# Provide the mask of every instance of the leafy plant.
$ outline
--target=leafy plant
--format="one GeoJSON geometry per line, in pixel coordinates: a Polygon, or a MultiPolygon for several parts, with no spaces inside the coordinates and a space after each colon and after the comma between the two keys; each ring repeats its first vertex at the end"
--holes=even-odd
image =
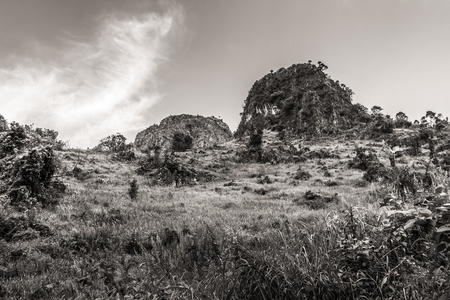
{"type": "Polygon", "coordinates": [[[39,147],[30,150],[25,154],[15,159],[10,162],[7,177],[9,183],[8,194],[11,199],[11,203],[15,205],[28,207],[34,203],[38,203],[44,207],[55,205],[58,199],[64,192],[66,188],[64,184],[58,180],[54,180],[54,176],[59,168],[59,162],[54,152],[51,147],[39,147]]]}
{"type": "Polygon", "coordinates": [[[2,138],[0,146],[0,158],[4,157],[8,155],[15,154],[17,153],[25,147],[28,137],[23,126],[16,122],[12,122],[9,129],[4,137],[2,138]]]}

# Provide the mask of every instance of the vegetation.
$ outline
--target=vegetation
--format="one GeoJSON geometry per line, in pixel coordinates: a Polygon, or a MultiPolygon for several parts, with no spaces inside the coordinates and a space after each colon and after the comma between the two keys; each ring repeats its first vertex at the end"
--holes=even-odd
{"type": "Polygon", "coordinates": [[[361,105],[352,105],[352,99],[353,91],[345,85],[333,80],[324,72],[328,67],[320,61],[317,66],[312,63],[292,65],[288,68],[282,68],[275,72],[269,74],[254,83],[244,104],[241,121],[234,136],[240,137],[251,132],[255,129],[269,129],[279,131],[286,131],[307,137],[333,134],[352,128],[367,119],[368,113],[361,109],[361,105]]]}
{"type": "Polygon", "coordinates": [[[4,132],[0,141],[0,170],[3,170],[0,174],[1,183],[0,188],[0,195],[3,194],[7,196],[11,204],[20,209],[28,209],[35,206],[40,206],[45,207],[54,206],[65,190],[65,185],[55,177],[60,164],[59,160],[55,154],[54,149],[60,149],[61,143],[56,139],[57,133],[51,130],[43,129],[35,129],[31,126],[23,126],[13,121],[4,132]]]}
{"type": "Polygon", "coordinates": [[[121,161],[131,161],[135,159],[135,154],[132,148],[132,144],[126,144],[126,138],[122,134],[118,133],[104,138],[99,142],[101,143],[92,150],[97,151],[105,151],[113,154],[112,155],[113,159],[121,161]]]}
{"type": "Polygon", "coordinates": [[[139,186],[136,179],[133,179],[130,183],[129,190],[128,188],[128,193],[131,199],[133,200],[137,198],[138,194],[139,186]]]}
{"type": "Polygon", "coordinates": [[[172,147],[173,151],[178,152],[184,152],[192,148],[193,140],[191,136],[178,132],[174,134],[173,138],[172,147]]]}
{"type": "MultiPolygon", "coordinates": [[[[94,151],[59,148],[56,132],[12,123],[0,129],[0,298],[9,299],[373,299],[447,299],[450,294],[450,175],[450,128],[445,118],[427,111],[422,123],[409,125],[401,113],[394,120],[382,114],[382,107],[374,106],[370,113],[361,105],[343,106],[357,113],[365,123],[340,127],[338,132],[314,136],[292,133],[289,121],[283,130],[268,131],[266,117],[254,118],[252,130],[240,138],[209,148],[186,151],[190,143],[182,133],[177,138],[177,151],[171,152],[157,143],[153,144],[143,153],[126,144],[124,137],[119,134],[106,137],[94,151]],[[119,153],[131,151],[137,159],[118,159],[119,153]]],[[[327,68],[322,62],[317,66],[309,65],[290,69],[320,74],[327,68]]],[[[338,94],[351,96],[351,90],[339,84],[338,94]]],[[[272,90],[268,96],[277,99],[284,95],[272,90]]],[[[271,73],[274,81],[286,70],[271,73]]],[[[336,90],[338,82],[328,81],[336,90]]],[[[318,127],[324,133],[327,123],[318,127]]],[[[285,125],[273,119],[274,125],[285,125]]]]}

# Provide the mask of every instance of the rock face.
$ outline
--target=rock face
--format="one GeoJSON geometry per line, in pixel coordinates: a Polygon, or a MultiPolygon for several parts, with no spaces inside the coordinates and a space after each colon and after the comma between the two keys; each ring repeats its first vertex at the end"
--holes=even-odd
{"type": "Polygon", "coordinates": [[[0,132],[5,131],[9,129],[8,123],[5,118],[1,115],[0,116],[0,132]]]}
{"type": "Polygon", "coordinates": [[[270,73],[254,83],[245,102],[240,124],[234,136],[239,137],[259,129],[265,129],[290,132],[302,136],[317,136],[336,133],[343,129],[351,128],[367,115],[363,105],[352,105],[352,91],[345,85],[331,79],[324,71],[328,68],[320,62],[318,66],[311,63],[297,64],[287,68],[282,68],[275,72],[270,73]]]}
{"type": "Polygon", "coordinates": [[[183,115],[170,116],[162,120],[160,124],[151,126],[137,134],[134,144],[137,149],[145,150],[149,147],[155,146],[159,146],[164,150],[168,150],[172,148],[172,141],[175,134],[180,133],[190,136],[193,139],[192,148],[197,149],[209,147],[229,141],[232,137],[232,133],[227,124],[215,117],[207,117],[182,114],[183,115]]]}

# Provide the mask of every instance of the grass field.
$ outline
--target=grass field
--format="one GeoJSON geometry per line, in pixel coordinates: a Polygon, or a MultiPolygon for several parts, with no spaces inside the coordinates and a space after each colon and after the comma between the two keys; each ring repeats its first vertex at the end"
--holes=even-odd
{"type": "MultiPolygon", "coordinates": [[[[241,164],[232,160],[237,144],[229,143],[215,149],[177,154],[179,160],[213,174],[216,180],[183,187],[153,185],[152,177],[136,174],[139,162],[120,162],[111,159],[111,155],[78,150],[60,151],[62,166],[59,176],[69,189],[58,205],[50,209],[35,209],[19,212],[2,199],[0,214],[3,227],[0,242],[0,298],[11,299],[437,299],[448,299],[449,285],[448,267],[433,247],[432,232],[419,231],[420,227],[406,227],[402,217],[392,217],[392,208],[380,207],[380,202],[393,191],[391,185],[382,182],[368,183],[363,180],[363,171],[348,168],[348,162],[353,159],[355,146],[368,145],[368,141],[324,141],[301,144],[313,150],[326,149],[339,157],[327,159],[313,158],[301,163],[263,164],[241,164]],[[128,193],[130,181],[135,178],[139,188],[137,198],[132,200],[128,193]],[[299,167],[312,175],[308,180],[295,179],[299,167]],[[72,172],[76,166],[79,170],[76,176],[72,172]]],[[[389,165],[388,156],[379,145],[370,145],[384,164],[389,165]]],[[[400,167],[412,164],[409,158],[397,163],[400,167]]],[[[426,160],[426,153],[414,160],[426,160]]]]}

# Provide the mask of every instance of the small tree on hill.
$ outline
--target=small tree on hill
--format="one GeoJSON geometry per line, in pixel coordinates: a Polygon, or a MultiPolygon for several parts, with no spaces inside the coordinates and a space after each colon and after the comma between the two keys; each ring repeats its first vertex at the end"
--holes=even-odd
{"type": "Polygon", "coordinates": [[[128,188],[128,193],[131,199],[133,200],[137,198],[138,194],[139,187],[136,179],[133,179],[130,183],[129,190],[128,188]]]}
{"type": "Polygon", "coordinates": [[[411,126],[413,124],[408,120],[408,116],[405,113],[400,111],[400,112],[397,113],[395,117],[395,127],[398,128],[407,128],[411,126]]]}
{"type": "Polygon", "coordinates": [[[29,151],[24,155],[14,160],[12,165],[7,168],[7,185],[9,185],[9,190],[8,195],[11,199],[11,204],[19,206],[27,206],[34,205],[34,202],[40,203],[44,207],[52,206],[57,203],[57,199],[66,189],[64,184],[54,179],[54,176],[60,166],[59,160],[57,158],[51,147],[36,147],[29,151]]]}
{"type": "Polygon", "coordinates": [[[379,106],[373,106],[371,109],[371,114],[376,117],[381,115],[381,113],[383,110],[384,109],[379,106]]]}
{"type": "Polygon", "coordinates": [[[100,141],[100,145],[107,148],[108,150],[112,152],[116,152],[123,151],[126,145],[126,139],[122,134],[118,133],[117,133],[104,138],[100,141]]]}
{"type": "Polygon", "coordinates": [[[4,157],[8,155],[13,154],[21,150],[26,146],[28,137],[26,133],[25,128],[16,122],[12,122],[9,129],[4,137],[0,143],[0,158],[4,157]]]}
{"type": "Polygon", "coordinates": [[[256,154],[257,161],[259,162],[262,160],[262,156],[263,150],[262,151],[263,135],[263,131],[264,130],[260,129],[255,132],[251,134],[249,142],[247,146],[248,150],[250,153],[252,152],[256,154]]]}

